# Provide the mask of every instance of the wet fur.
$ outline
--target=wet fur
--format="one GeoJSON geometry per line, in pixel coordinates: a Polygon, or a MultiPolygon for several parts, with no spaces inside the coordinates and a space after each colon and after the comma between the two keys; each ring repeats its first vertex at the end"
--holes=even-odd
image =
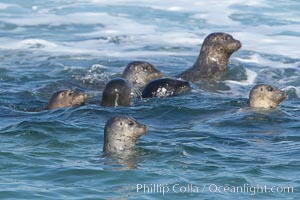
{"type": "Polygon", "coordinates": [[[220,80],[223,75],[227,71],[228,61],[231,55],[241,47],[240,41],[234,39],[231,35],[224,33],[213,33],[208,35],[204,41],[198,57],[196,61],[192,67],[181,73],[176,77],[186,80],[194,82],[200,81],[215,81],[220,80]]]}

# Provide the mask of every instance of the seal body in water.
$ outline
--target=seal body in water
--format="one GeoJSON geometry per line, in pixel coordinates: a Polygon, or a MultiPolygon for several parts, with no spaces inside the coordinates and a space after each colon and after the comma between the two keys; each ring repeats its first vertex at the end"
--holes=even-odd
{"type": "Polygon", "coordinates": [[[126,116],[117,116],[108,120],[105,126],[104,131],[104,142],[103,151],[108,154],[121,153],[125,153],[123,152],[133,148],[140,137],[147,132],[147,126],[138,122],[134,119],[126,116]]]}
{"type": "Polygon", "coordinates": [[[63,91],[59,91],[53,94],[48,103],[46,107],[46,109],[50,110],[55,109],[62,108],[66,107],[79,106],[83,105],[87,99],[88,96],[85,94],[81,92],[74,90],[61,90],[63,91]]]}
{"type": "Polygon", "coordinates": [[[142,97],[144,98],[161,97],[165,97],[178,95],[188,91],[191,90],[191,87],[188,81],[172,79],[170,78],[162,78],[160,79],[156,79],[147,84],[144,88],[142,92],[142,97]]]}
{"type": "Polygon", "coordinates": [[[162,78],[163,74],[152,65],[150,63],[141,61],[134,61],[132,62],[131,62],[127,65],[122,74],[122,78],[127,79],[132,85],[134,89],[140,89],[143,87],[152,80],[159,78],[162,78]]]}
{"type": "Polygon", "coordinates": [[[186,80],[194,82],[201,81],[216,81],[221,79],[224,74],[227,70],[227,67],[230,56],[236,51],[241,48],[241,42],[235,39],[230,35],[226,33],[212,33],[206,37],[204,41],[198,57],[196,61],[192,67],[181,73],[176,77],[186,80]]]}
{"type": "Polygon", "coordinates": [[[102,94],[101,106],[109,107],[126,106],[130,106],[131,98],[131,85],[127,80],[120,78],[115,78],[117,79],[113,79],[108,82],[105,87],[102,94]]]}
{"type": "Polygon", "coordinates": [[[249,95],[249,99],[250,107],[255,108],[276,108],[285,98],[286,100],[287,95],[285,92],[271,85],[265,84],[259,84],[255,86],[254,86],[249,95]]]}

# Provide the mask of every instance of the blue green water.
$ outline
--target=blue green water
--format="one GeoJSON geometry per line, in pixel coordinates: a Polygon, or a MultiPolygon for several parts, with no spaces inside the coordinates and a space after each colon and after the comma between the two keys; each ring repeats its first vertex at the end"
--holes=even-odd
{"type": "Polygon", "coordinates": [[[264,0],[248,1],[244,0],[212,1],[197,0],[164,2],[156,0],[146,1],[66,0],[62,1],[52,0],[39,1],[33,0],[1,0],[0,9],[0,199],[232,199],[300,199],[300,126],[299,119],[300,77],[300,2],[295,0],[278,1],[264,0]],[[198,54],[202,42],[206,35],[217,31],[228,32],[243,43],[243,47],[231,57],[227,79],[207,91],[195,84],[192,91],[185,95],[170,98],[145,100],[135,99],[130,108],[104,108],[99,106],[102,89],[109,78],[118,77],[128,62],[135,60],[144,60],[150,62],[170,78],[192,65],[198,54]],[[103,144],[103,129],[107,119],[117,115],[128,115],[147,125],[150,130],[137,142],[137,148],[132,157],[122,160],[105,157],[102,152],[103,144]],[[249,91],[256,83],[270,83],[284,90],[289,94],[289,98],[280,104],[278,109],[269,111],[253,111],[246,106],[249,91]],[[50,96],[56,91],[68,88],[78,88],[87,92],[91,98],[85,106],[47,111],[43,110],[50,96]]]}

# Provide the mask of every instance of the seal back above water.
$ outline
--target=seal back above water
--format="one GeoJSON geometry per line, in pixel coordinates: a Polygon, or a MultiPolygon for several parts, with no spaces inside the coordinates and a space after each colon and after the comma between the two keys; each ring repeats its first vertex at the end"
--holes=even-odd
{"type": "Polygon", "coordinates": [[[215,81],[220,80],[222,76],[223,76],[227,69],[229,59],[232,54],[236,51],[241,48],[241,42],[235,39],[230,35],[226,33],[212,33],[206,37],[204,41],[198,57],[196,61],[192,67],[181,73],[176,77],[186,80],[194,82],[201,81],[199,80],[206,81],[215,81]]]}
{"type": "Polygon", "coordinates": [[[78,106],[80,106],[84,104],[88,97],[87,95],[81,92],[74,90],[61,90],[63,91],[59,91],[53,94],[48,103],[46,107],[46,109],[50,110],[55,109],[67,107],[78,106]]]}
{"type": "Polygon", "coordinates": [[[117,79],[113,79],[108,82],[105,87],[102,94],[101,106],[109,107],[126,106],[130,106],[131,98],[131,87],[130,83],[126,80],[121,78],[115,78],[117,79]]]}
{"type": "Polygon", "coordinates": [[[126,116],[116,116],[107,121],[107,122],[104,129],[104,143],[103,150],[104,152],[109,154],[116,153],[122,153],[133,148],[140,137],[147,132],[147,126],[138,122],[134,119],[126,116]]]}
{"type": "Polygon", "coordinates": [[[259,84],[255,86],[254,86],[252,90],[250,91],[249,98],[250,107],[255,108],[276,108],[285,98],[286,100],[287,95],[285,92],[279,89],[274,86],[266,84],[259,84]]]}
{"type": "Polygon", "coordinates": [[[191,87],[188,81],[172,79],[170,78],[160,78],[162,79],[157,79],[152,81],[146,85],[142,92],[142,97],[144,98],[161,97],[165,97],[178,95],[188,91],[191,90],[191,87]]]}

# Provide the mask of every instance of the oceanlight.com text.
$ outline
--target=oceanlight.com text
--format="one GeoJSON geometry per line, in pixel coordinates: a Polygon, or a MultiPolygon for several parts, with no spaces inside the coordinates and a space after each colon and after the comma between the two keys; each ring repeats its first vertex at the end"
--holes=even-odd
{"type": "Polygon", "coordinates": [[[270,186],[257,184],[255,185],[244,184],[240,186],[235,186],[227,184],[223,185],[213,184],[205,184],[201,185],[191,184],[182,184],[176,183],[174,184],[136,184],[134,189],[136,193],[153,194],[160,194],[165,195],[169,193],[220,193],[224,194],[228,193],[244,194],[255,195],[261,193],[294,193],[294,187],[288,186],[270,186]]]}

